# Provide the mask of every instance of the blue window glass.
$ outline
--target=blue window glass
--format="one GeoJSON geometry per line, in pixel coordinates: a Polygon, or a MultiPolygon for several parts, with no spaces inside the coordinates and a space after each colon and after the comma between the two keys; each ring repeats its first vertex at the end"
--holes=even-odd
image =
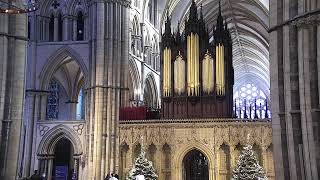
{"type": "Polygon", "coordinates": [[[58,82],[57,82],[53,80],[50,83],[48,91],[49,91],[49,94],[47,104],[47,119],[58,119],[59,109],[59,90],[60,88],[58,82]]]}
{"type": "Polygon", "coordinates": [[[79,92],[77,103],[76,112],[76,118],[79,119],[84,119],[84,97],[83,90],[82,88],[79,92]]]}
{"type": "Polygon", "coordinates": [[[268,97],[259,87],[254,84],[250,83],[243,85],[234,92],[234,109],[235,113],[238,118],[245,118],[245,113],[247,116],[247,118],[254,119],[254,118],[258,118],[262,119],[271,117],[271,115],[268,97]]]}

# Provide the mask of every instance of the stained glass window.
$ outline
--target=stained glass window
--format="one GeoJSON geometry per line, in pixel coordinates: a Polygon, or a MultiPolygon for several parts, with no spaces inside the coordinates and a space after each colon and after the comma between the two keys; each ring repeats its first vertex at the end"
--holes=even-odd
{"type": "Polygon", "coordinates": [[[76,117],[78,120],[83,119],[84,119],[84,96],[83,89],[81,89],[78,96],[76,111],[76,117]]]}
{"type": "Polygon", "coordinates": [[[57,81],[52,80],[50,83],[48,91],[49,91],[49,94],[47,104],[47,119],[58,119],[59,109],[59,85],[57,81]]]}
{"type": "Polygon", "coordinates": [[[259,118],[270,118],[271,114],[269,106],[269,99],[265,93],[257,86],[252,83],[249,83],[244,85],[237,89],[234,93],[234,107],[235,115],[239,118],[248,118],[252,119],[259,118]]]}

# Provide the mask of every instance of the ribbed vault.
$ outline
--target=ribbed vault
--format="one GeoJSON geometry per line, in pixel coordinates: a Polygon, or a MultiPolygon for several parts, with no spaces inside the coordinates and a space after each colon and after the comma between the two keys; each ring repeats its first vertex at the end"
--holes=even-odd
{"type": "MultiPolygon", "coordinates": [[[[269,39],[267,31],[269,22],[269,0],[221,0],[222,12],[223,17],[227,20],[228,26],[230,30],[233,42],[233,63],[235,71],[235,89],[245,83],[252,82],[269,94],[270,81],[269,68],[269,39]]],[[[172,27],[176,32],[178,21],[183,22],[187,18],[189,13],[188,11],[191,4],[191,0],[167,0],[165,7],[162,12],[162,18],[161,23],[163,24],[166,16],[166,12],[169,11],[172,19],[172,27]]],[[[219,0],[196,0],[196,3],[200,10],[201,4],[205,21],[208,27],[211,36],[213,27],[216,23],[219,4],[219,0]]],[[[184,23],[182,23],[180,28],[182,31],[184,23]]]]}

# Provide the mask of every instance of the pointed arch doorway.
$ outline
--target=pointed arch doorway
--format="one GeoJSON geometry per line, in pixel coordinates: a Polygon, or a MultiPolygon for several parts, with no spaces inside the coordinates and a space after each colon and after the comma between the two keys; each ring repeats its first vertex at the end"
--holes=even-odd
{"type": "Polygon", "coordinates": [[[183,160],[183,180],[209,180],[209,167],[208,158],[200,151],[196,149],[194,149],[192,150],[186,154],[183,160]]]}
{"type": "Polygon", "coordinates": [[[74,173],[74,161],[73,157],[74,151],[72,143],[66,138],[61,138],[57,143],[55,147],[53,163],[52,174],[53,179],[57,179],[72,180],[74,179],[78,176],[72,173],[74,173]]]}

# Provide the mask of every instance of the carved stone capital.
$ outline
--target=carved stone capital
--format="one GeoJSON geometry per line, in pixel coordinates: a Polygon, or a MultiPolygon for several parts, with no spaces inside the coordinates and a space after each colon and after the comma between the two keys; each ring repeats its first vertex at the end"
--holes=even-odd
{"type": "Polygon", "coordinates": [[[290,25],[295,26],[300,29],[304,29],[309,28],[313,26],[317,26],[320,25],[320,16],[318,15],[312,15],[310,16],[309,16],[302,18],[297,19],[291,22],[290,25]]]}

